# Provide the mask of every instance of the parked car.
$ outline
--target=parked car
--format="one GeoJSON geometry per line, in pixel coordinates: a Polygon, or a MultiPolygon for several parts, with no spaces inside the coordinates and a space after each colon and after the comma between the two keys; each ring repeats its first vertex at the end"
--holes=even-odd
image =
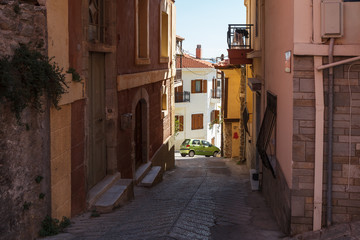
{"type": "Polygon", "coordinates": [[[217,147],[209,143],[208,141],[199,139],[185,139],[181,145],[180,148],[180,153],[182,157],[184,157],[188,154],[191,158],[195,155],[204,155],[207,157],[213,156],[216,157],[220,151],[221,150],[217,147]]]}

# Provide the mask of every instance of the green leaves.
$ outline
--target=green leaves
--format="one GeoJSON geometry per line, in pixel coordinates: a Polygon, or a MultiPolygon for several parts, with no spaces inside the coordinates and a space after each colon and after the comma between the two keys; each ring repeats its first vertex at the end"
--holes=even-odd
{"type": "Polygon", "coordinates": [[[43,111],[41,99],[43,95],[49,100],[56,109],[60,109],[58,105],[61,95],[65,93],[68,87],[65,82],[65,76],[62,69],[50,58],[41,54],[40,52],[34,50],[30,50],[27,45],[20,45],[20,47],[16,49],[13,57],[5,56],[0,59],[0,103],[7,102],[11,104],[11,110],[14,112],[19,124],[21,119],[20,114],[27,107],[31,107],[39,112],[43,111]]]}

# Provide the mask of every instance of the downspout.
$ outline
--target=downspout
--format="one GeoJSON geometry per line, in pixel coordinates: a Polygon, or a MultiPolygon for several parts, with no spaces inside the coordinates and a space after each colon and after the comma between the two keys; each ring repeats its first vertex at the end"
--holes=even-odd
{"type": "Polygon", "coordinates": [[[322,64],[322,56],[314,56],[315,92],[315,148],[314,185],[314,201],[313,212],[314,210],[313,219],[313,232],[321,229],[322,218],[323,182],[323,158],[324,136],[324,102],[323,79],[323,71],[317,71],[316,67],[322,64]]]}
{"type": "MultiPolygon", "coordinates": [[[[328,153],[327,176],[327,226],[330,226],[332,223],[332,179],[333,157],[332,155],[333,151],[333,96],[334,78],[333,67],[329,67],[329,71],[328,96],[328,148],[327,155],[328,153]]],[[[329,50],[329,54],[328,58],[329,60],[329,64],[333,63],[333,57],[334,43],[335,39],[331,37],[330,41],[329,50]]]]}
{"type": "MultiPolygon", "coordinates": [[[[317,71],[317,67],[322,64],[322,56],[314,56],[314,74],[315,96],[315,146],[314,181],[314,188],[313,223],[313,231],[320,230],[322,225],[322,216],[323,194],[323,168],[324,158],[323,154],[324,146],[324,101],[323,78],[323,71],[317,71]]],[[[320,33],[320,0],[313,0],[313,30],[312,42],[316,44],[322,44],[320,33]]]]}

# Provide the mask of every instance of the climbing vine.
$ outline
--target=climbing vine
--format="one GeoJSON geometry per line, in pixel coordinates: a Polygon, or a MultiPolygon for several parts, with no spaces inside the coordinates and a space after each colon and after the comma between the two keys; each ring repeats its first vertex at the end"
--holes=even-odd
{"type": "Polygon", "coordinates": [[[35,50],[31,50],[27,45],[20,45],[15,51],[13,57],[5,56],[0,58],[0,103],[10,103],[11,109],[19,123],[21,123],[21,112],[27,107],[31,107],[39,112],[43,111],[42,103],[41,99],[45,95],[55,108],[59,109],[58,104],[62,94],[65,93],[68,87],[65,82],[65,76],[62,69],[48,57],[35,50]]]}

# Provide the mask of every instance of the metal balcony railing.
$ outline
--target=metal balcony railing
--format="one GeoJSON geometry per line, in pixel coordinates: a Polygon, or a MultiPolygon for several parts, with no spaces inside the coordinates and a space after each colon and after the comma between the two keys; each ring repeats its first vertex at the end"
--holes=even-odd
{"type": "Polygon", "coordinates": [[[251,24],[229,24],[228,27],[227,38],[228,48],[231,49],[252,49],[251,46],[251,37],[253,25],[251,24]]]}
{"type": "Polygon", "coordinates": [[[221,98],[221,89],[211,89],[211,98],[217,99],[221,98]]]}
{"type": "Polygon", "coordinates": [[[175,103],[186,102],[190,102],[190,92],[186,91],[182,92],[176,92],[175,95],[175,103]]]}

